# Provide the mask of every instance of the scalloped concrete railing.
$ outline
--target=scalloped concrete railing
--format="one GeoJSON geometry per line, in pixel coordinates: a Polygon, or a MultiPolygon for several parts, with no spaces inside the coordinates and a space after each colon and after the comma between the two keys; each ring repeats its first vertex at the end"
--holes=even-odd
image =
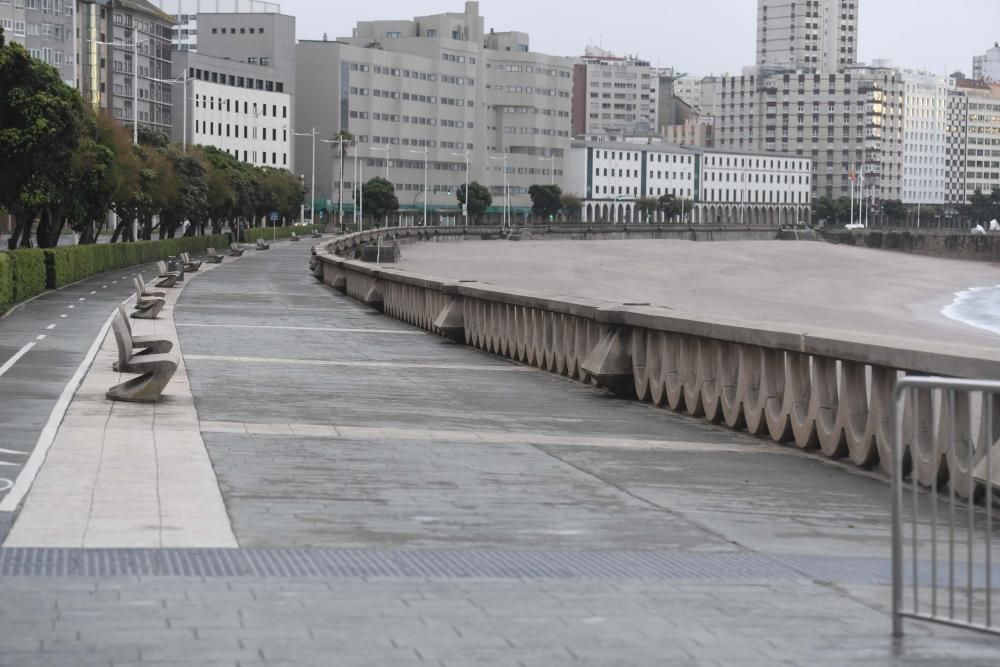
{"type": "MultiPolygon", "coordinates": [[[[888,467],[891,440],[890,408],[894,386],[901,374],[1000,379],[1000,351],[954,345],[946,352],[929,342],[837,331],[812,332],[668,311],[641,304],[612,304],[580,298],[555,298],[478,283],[442,280],[342,258],[330,251],[347,252],[375,237],[367,232],[340,238],[318,249],[313,264],[314,274],[325,283],[402,321],[483,350],[660,406],[805,449],[816,449],[828,457],[847,459],[862,467],[888,467]]],[[[920,423],[914,426],[910,406],[904,408],[905,465],[926,485],[935,459],[946,459],[941,469],[955,480],[957,489],[971,488],[958,482],[972,474],[966,449],[975,448],[975,465],[981,461],[988,445],[981,400],[958,395],[955,427],[948,423],[940,395],[920,395],[920,423]],[[963,447],[949,447],[952,434],[963,447]]],[[[1000,434],[1000,404],[994,406],[994,433],[1000,434]]],[[[426,239],[437,233],[425,228],[426,239]]]]}

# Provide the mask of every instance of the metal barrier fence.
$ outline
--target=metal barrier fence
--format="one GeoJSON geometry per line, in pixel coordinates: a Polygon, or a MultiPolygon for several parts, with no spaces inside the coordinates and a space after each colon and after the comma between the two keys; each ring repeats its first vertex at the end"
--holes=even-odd
{"type": "Polygon", "coordinates": [[[931,377],[905,376],[897,382],[892,407],[892,479],[893,635],[902,637],[904,619],[909,618],[1000,635],[1000,625],[994,623],[992,554],[994,470],[992,450],[1000,430],[1000,382],[977,381],[931,377]],[[909,489],[904,489],[904,478],[909,474],[909,489]],[[930,494],[920,490],[920,486],[930,487],[930,494]],[[904,507],[908,495],[910,508],[904,507]]]}

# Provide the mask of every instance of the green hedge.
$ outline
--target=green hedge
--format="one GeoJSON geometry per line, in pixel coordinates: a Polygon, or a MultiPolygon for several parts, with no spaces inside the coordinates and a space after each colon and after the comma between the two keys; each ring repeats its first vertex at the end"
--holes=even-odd
{"type": "Polygon", "coordinates": [[[256,242],[257,239],[268,241],[276,239],[286,239],[291,237],[293,231],[301,237],[308,237],[319,227],[307,226],[286,226],[275,228],[257,228],[241,231],[241,239],[246,242],[256,242]]]}
{"type": "Polygon", "coordinates": [[[11,269],[11,264],[6,253],[0,253],[0,316],[14,303],[13,296],[13,289],[11,269]]]}
{"type": "Polygon", "coordinates": [[[46,281],[49,288],[58,288],[101,273],[113,270],[152,262],[185,252],[202,254],[209,246],[221,250],[229,247],[226,235],[188,237],[158,241],[142,241],[131,243],[96,244],[45,249],[46,281]]]}
{"type": "Polygon", "coordinates": [[[45,255],[44,250],[32,249],[25,249],[6,253],[10,266],[13,299],[12,304],[23,302],[45,291],[46,287],[46,278],[45,255]]]}

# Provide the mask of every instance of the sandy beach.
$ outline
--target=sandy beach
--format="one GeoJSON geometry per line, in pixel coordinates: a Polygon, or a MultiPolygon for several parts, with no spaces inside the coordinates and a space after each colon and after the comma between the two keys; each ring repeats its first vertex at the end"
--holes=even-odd
{"type": "Polygon", "coordinates": [[[682,312],[737,318],[750,322],[778,323],[808,331],[815,328],[884,334],[939,342],[994,346],[1000,343],[1000,336],[946,317],[941,312],[955,301],[957,293],[976,287],[992,287],[1000,284],[1000,267],[988,264],[926,257],[811,242],[693,242],[668,240],[602,241],[557,241],[422,243],[404,246],[401,267],[411,272],[457,280],[473,280],[550,295],[577,296],[617,303],[644,302],[682,312]]]}

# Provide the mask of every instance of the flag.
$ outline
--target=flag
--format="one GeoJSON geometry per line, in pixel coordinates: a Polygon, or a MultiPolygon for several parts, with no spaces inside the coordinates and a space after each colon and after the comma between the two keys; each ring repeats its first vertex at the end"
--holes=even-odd
{"type": "Polygon", "coordinates": [[[849,178],[850,179],[852,183],[857,181],[857,174],[853,165],[851,165],[848,172],[849,178]]]}

